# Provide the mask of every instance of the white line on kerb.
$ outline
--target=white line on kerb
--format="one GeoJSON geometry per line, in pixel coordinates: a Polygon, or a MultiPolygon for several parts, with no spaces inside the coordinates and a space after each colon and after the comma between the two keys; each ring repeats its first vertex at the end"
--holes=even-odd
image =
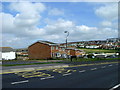
{"type": "Polygon", "coordinates": [[[113,90],[119,87],[120,85],[119,83],[118,85],[117,85],[110,89],[108,90],[113,90]]]}
{"type": "Polygon", "coordinates": [[[41,78],[41,80],[52,78],[54,78],[54,76],[49,77],[41,78]]]}
{"type": "Polygon", "coordinates": [[[96,70],[98,68],[93,68],[90,70],[96,70]]]}
{"type": "Polygon", "coordinates": [[[80,70],[82,71],[78,71],[81,72],[85,72],[87,70],[80,70]]]}
{"type": "Polygon", "coordinates": [[[107,66],[104,66],[100,68],[105,68],[107,66]]]}
{"type": "Polygon", "coordinates": [[[70,75],[72,73],[66,73],[68,74],[63,74],[63,76],[70,75]]]}
{"type": "Polygon", "coordinates": [[[10,83],[12,84],[16,84],[28,82],[30,81],[26,80],[24,81],[14,82],[10,83]]]}

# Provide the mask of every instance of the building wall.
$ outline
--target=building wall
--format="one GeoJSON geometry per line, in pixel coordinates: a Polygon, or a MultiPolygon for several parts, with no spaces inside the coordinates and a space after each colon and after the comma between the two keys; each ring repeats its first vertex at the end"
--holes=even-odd
{"type": "Polygon", "coordinates": [[[76,56],[84,55],[85,53],[86,52],[82,52],[78,50],[76,50],[75,53],[76,56]]]}
{"type": "Polygon", "coordinates": [[[75,56],[75,50],[70,50],[70,55],[75,56]]]}
{"type": "Polygon", "coordinates": [[[16,56],[15,52],[2,52],[2,59],[7,60],[11,60],[16,58],[16,56]]]}
{"type": "Polygon", "coordinates": [[[29,59],[47,59],[51,58],[51,47],[49,45],[38,42],[28,47],[28,55],[29,59]]]}
{"type": "Polygon", "coordinates": [[[61,57],[61,55],[66,53],[65,50],[65,48],[57,46],[52,46],[52,56],[55,57],[61,57]],[[54,48],[53,49],[53,47],[54,47],[54,48]]]}

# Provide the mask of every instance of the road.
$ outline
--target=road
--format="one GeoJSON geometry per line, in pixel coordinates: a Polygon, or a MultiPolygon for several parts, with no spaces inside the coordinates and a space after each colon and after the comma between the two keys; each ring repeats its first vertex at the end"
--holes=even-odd
{"type": "Polygon", "coordinates": [[[119,71],[120,71],[118,63],[111,63],[107,64],[88,65],[80,66],[78,65],[65,68],[54,69],[40,70],[36,70],[27,72],[22,72],[7,74],[3,74],[2,77],[2,88],[105,88],[113,90],[112,88],[119,88],[120,84],[118,77],[119,71]]]}

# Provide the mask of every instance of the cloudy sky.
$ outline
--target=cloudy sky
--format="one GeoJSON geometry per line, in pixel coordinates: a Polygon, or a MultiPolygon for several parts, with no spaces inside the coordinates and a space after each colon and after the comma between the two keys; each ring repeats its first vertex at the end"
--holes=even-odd
{"type": "Polygon", "coordinates": [[[30,2],[4,2],[1,4],[2,10],[1,12],[0,10],[0,20],[2,20],[2,22],[0,22],[1,25],[2,23],[2,46],[7,46],[15,48],[24,48],[39,40],[46,40],[58,43],[64,43],[65,41],[66,33],[65,35],[64,31],[69,31],[70,35],[69,34],[68,40],[69,42],[73,41],[90,40],[103,40],[109,38],[114,38],[118,37],[118,21],[117,23],[118,15],[118,3],[108,2],[107,3],[103,2],[44,2],[42,3],[38,2],[34,3],[30,2]]]}

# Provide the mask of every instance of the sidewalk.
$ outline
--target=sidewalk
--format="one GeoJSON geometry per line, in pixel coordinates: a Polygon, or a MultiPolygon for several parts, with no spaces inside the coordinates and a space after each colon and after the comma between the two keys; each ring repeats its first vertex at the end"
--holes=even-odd
{"type": "Polygon", "coordinates": [[[64,67],[62,68],[76,65],[92,64],[100,63],[111,62],[119,62],[119,60],[102,60],[100,61],[89,61],[75,62],[71,62],[59,63],[45,64],[30,65],[15,66],[10,66],[4,67],[4,65],[1,69],[0,67],[0,74],[14,73],[17,72],[29,71],[36,70],[44,70],[49,69],[60,68],[64,67]]]}
{"type": "Polygon", "coordinates": [[[59,63],[61,64],[53,63],[55,64],[48,64],[34,65],[30,65],[18,66],[14,66],[4,67],[0,68],[0,74],[14,73],[17,72],[29,71],[34,70],[42,70],[55,68],[68,67],[70,66],[67,64],[63,64],[59,63]]]}

